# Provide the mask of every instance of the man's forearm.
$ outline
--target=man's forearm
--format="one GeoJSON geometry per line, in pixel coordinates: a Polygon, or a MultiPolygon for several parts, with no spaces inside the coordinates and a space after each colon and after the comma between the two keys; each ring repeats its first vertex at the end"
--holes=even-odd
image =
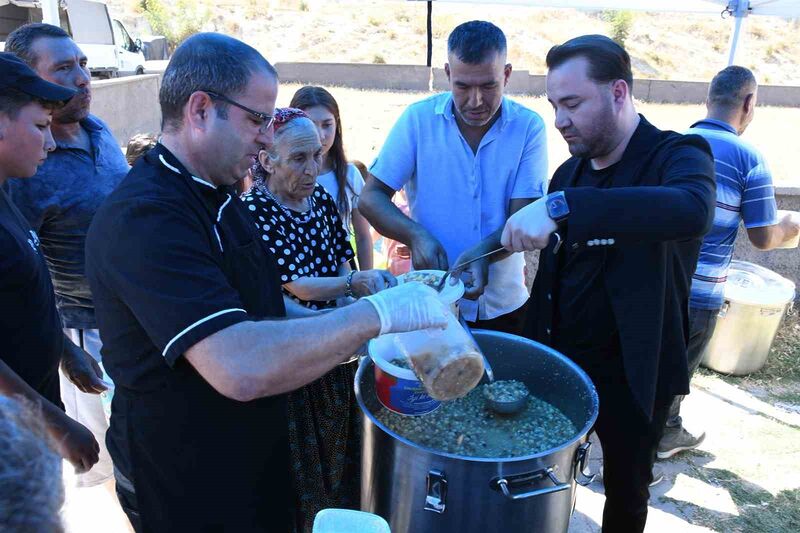
{"type": "Polygon", "coordinates": [[[309,318],[280,321],[243,322],[216,333],[187,350],[185,356],[204,378],[220,393],[235,400],[244,401],[291,391],[317,379],[348,358],[362,345],[380,333],[380,318],[370,303],[361,301],[336,311],[309,318]]]}
{"type": "Polygon", "coordinates": [[[770,226],[751,228],[747,229],[749,239],[754,246],[761,250],[765,251],[774,249],[780,246],[797,235],[797,228],[789,221],[781,221],[777,224],[770,226]]]}
{"type": "MultiPolygon", "coordinates": [[[[502,247],[501,238],[503,227],[488,236],[472,247],[463,252],[459,259],[460,262],[464,262],[502,247]]],[[[490,262],[495,262],[506,258],[512,253],[508,251],[503,251],[492,254],[486,258],[490,262]]]]}
{"type": "Polygon", "coordinates": [[[316,316],[322,311],[312,310],[298,303],[288,296],[284,295],[283,297],[285,310],[286,310],[286,318],[290,319],[299,318],[304,318],[316,316]]]}

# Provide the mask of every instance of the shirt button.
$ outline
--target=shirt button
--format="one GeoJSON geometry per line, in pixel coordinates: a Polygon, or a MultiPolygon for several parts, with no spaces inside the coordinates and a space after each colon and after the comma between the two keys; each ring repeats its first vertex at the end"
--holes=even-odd
{"type": "Polygon", "coordinates": [[[594,241],[592,240],[588,240],[586,244],[591,247],[592,246],[594,246],[594,241]]]}
{"type": "Polygon", "coordinates": [[[616,241],[612,238],[613,239],[608,239],[608,243],[609,245],[613,245],[615,242],[616,241]]]}
{"type": "Polygon", "coordinates": [[[546,331],[547,335],[551,335],[551,330],[550,328],[546,328],[546,331]]]}
{"type": "Polygon", "coordinates": [[[608,245],[609,243],[607,239],[601,239],[600,243],[603,245],[608,245]]]}
{"type": "Polygon", "coordinates": [[[547,295],[547,300],[550,301],[552,300],[552,295],[553,294],[549,293],[547,295]]]}

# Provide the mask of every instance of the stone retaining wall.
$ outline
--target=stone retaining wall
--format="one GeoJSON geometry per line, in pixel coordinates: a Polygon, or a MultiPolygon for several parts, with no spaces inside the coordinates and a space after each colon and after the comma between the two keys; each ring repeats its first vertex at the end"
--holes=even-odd
{"type": "Polygon", "coordinates": [[[160,132],[160,123],[161,117],[158,96],[161,74],[150,74],[106,80],[92,80],[92,97],[91,112],[106,122],[109,126],[120,146],[124,147],[133,135],[147,132],[156,133],[160,132]]]}
{"type": "MultiPolygon", "coordinates": [[[[424,66],[406,65],[285,62],[275,64],[282,81],[292,83],[313,83],[365,89],[421,91],[441,91],[447,89],[447,81],[443,68],[429,68],[424,66]]],[[[704,103],[707,91],[707,82],[634,79],[634,94],[639,100],[662,103],[704,103]]],[[[800,105],[800,87],[760,85],[759,90],[759,103],[763,105],[792,107],[800,105]]],[[[545,91],[545,76],[515,69],[506,92],[513,94],[543,95],[545,91]]]]}

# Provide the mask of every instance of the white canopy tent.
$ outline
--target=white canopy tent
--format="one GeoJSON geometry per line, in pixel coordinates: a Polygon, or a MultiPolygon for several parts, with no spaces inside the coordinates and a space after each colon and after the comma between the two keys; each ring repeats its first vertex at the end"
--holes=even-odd
{"type": "Polygon", "coordinates": [[[752,15],[777,16],[787,18],[800,17],[800,0],[409,0],[413,1],[427,1],[428,7],[428,66],[430,66],[432,42],[432,2],[455,2],[471,4],[499,4],[556,8],[569,8],[587,10],[630,10],[660,12],[680,12],[720,14],[722,18],[733,18],[734,22],[731,34],[728,64],[733,64],[736,58],[743,22],[746,17],[752,15]]]}

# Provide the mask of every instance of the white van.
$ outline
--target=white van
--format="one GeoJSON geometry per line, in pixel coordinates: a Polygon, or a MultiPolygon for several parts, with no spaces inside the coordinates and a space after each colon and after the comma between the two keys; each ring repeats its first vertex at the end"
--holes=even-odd
{"type": "MultiPolygon", "coordinates": [[[[60,26],[69,34],[88,57],[88,66],[93,75],[108,78],[123,75],[143,74],[145,70],[145,60],[140,43],[133,40],[121,22],[110,18],[106,4],[102,1],[86,0],[60,0],[59,7],[60,26]]],[[[0,0],[0,42],[1,50],[8,35],[18,27],[27,23],[42,22],[41,0],[0,0]]]]}

